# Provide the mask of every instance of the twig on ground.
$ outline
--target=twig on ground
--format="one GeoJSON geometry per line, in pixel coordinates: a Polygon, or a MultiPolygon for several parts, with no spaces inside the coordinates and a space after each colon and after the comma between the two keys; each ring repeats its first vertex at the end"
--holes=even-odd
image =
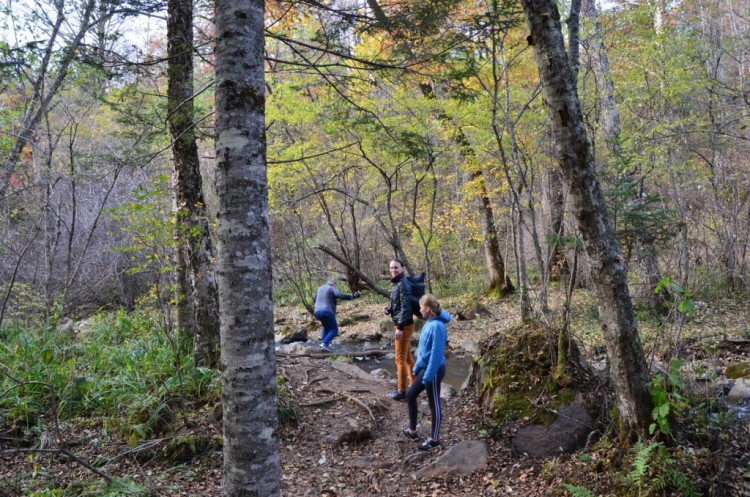
{"type": "Polygon", "coordinates": [[[368,413],[373,421],[374,422],[376,422],[376,418],[371,410],[365,403],[358,399],[354,397],[344,393],[342,395],[347,398],[351,400],[365,409],[368,413]]]}
{"type": "Polygon", "coordinates": [[[53,453],[62,454],[70,458],[75,462],[96,474],[102,478],[109,482],[113,481],[111,477],[105,473],[91,465],[91,464],[82,459],[63,448],[36,449],[32,448],[18,448],[16,449],[8,449],[0,451],[0,455],[15,453],[53,453]]]}

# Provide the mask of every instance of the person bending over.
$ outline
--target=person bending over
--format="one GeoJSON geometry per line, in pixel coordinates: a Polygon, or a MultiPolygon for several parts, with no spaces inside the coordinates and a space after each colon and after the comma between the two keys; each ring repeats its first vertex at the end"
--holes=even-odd
{"type": "Polygon", "coordinates": [[[345,294],[337,289],[337,282],[335,278],[330,278],[326,283],[318,288],[313,300],[314,304],[314,315],[321,323],[323,327],[320,347],[327,351],[331,351],[330,345],[332,341],[338,334],[338,325],[336,319],[336,306],[337,300],[352,300],[361,296],[360,291],[353,294],[345,294]]]}

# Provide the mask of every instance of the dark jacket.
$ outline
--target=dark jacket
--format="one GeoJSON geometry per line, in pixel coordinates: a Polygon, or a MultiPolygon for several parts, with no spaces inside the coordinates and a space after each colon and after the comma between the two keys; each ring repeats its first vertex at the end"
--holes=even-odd
{"type": "Polygon", "coordinates": [[[403,329],[404,326],[414,323],[411,302],[413,293],[411,285],[403,273],[392,279],[393,286],[390,295],[390,304],[385,310],[391,317],[396,327],[403,329]]]}

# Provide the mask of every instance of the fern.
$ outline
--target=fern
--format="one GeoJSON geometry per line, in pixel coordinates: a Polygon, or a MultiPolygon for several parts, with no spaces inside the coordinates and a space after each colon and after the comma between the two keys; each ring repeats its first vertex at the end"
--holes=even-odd
{"type": "Polygon", "coordinates": [[[593,492],[586,488],[568,484],[564,484],[563,487],[570,493],[572,497],[596,497],[593,492]]]}
{"type": "Polygon", "coordinates": [[[700,497],[702,494],[695,488],[686,474],[680,471],[674,470],[666,470],[664,473],[670,486],[679,491],[679,494],[685,497],[700,497]]]}
{"type": "Polygon", "coordinates": [[[663,445],[659,442],[644,444],[640,439],[632,449],[635,453],[631,471],[625,477],[625,483],[632,485],[636,485],[640,488],[646,481],[646,477],[651,464],[654,451],[655,451],[663,445]]]}

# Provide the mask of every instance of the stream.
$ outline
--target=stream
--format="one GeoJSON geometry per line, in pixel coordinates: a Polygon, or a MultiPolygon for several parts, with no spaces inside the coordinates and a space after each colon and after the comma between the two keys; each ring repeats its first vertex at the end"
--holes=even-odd
{"type": "MultiPolygon", "coordinates": [[[[354,357],[354,363],[362,369],[368,372],[371,372],[376,369],[383,369],[389,372],[393,378],[396,378],[396,370],[394,357],[392,348],[374,348],[372,343],[364,342],[344,342],[336,344],[335,352],[355,353],[359,351],[385,350],[387,355],[380,357],[354,357]]],[[[446,375],[443,382],[452,386],[458,391],[464,382],[469,372],[472,361],[472,356],[461,351],[457,352],[448,353],[446,359],[446,375]]]]}

